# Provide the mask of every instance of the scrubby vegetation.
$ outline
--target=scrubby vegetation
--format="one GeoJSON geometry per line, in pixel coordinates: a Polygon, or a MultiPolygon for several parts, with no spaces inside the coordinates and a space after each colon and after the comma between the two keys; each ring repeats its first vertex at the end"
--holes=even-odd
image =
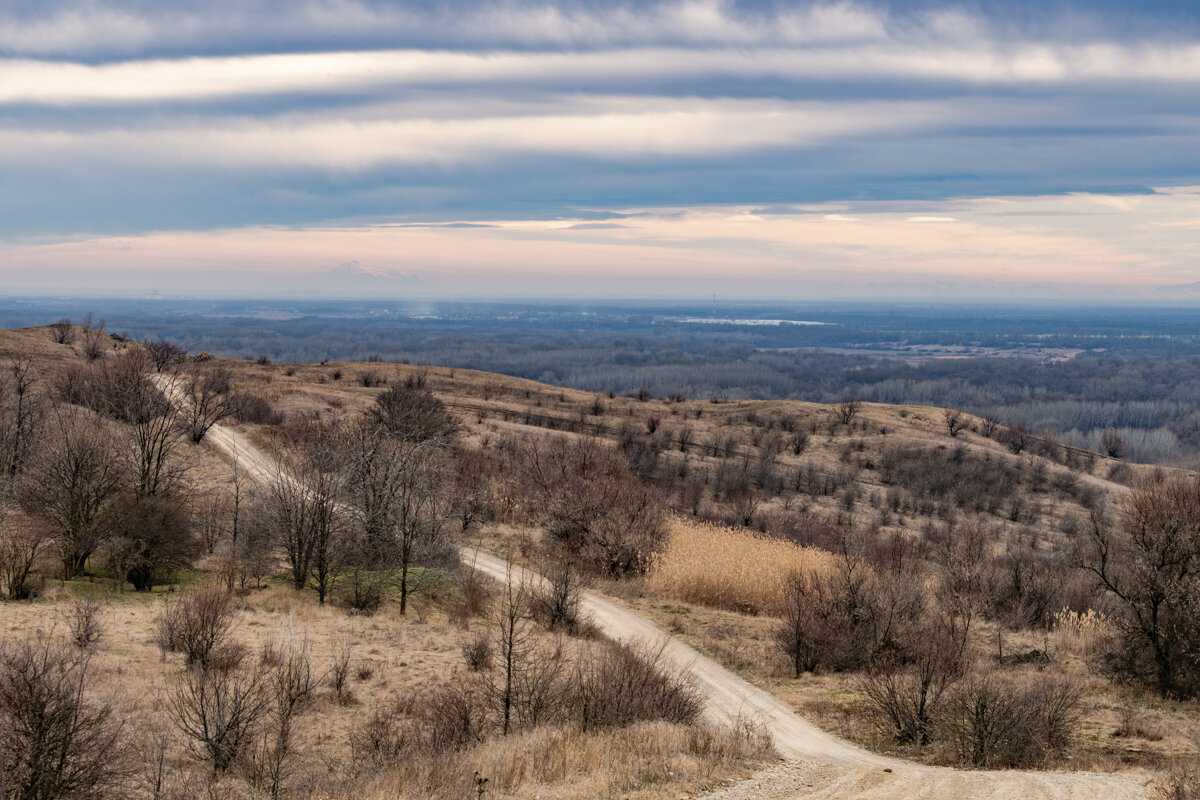
{"type": "Polygon", "coordinates": [[[3,374],[0,415],[4,494],[0,507],[0,609],[25,626],[42,603],[55,605],[38,647],[79,685],[88,708],[147,733],[134,750],[159,754],[153,771],[136,764],[104,779],[109,795],[188,796],[203,786],[280,796],[417,796],[463,796],[477,777],[494,791],[625,792],[647,781],[709,781],[767,758],[768,744],[752,724],[723,732],[702,721],[696,689],[656,649],[603,640],[580,607],[584,591],[607,591],[660,617],[676,633],[864,744],[935,762],[988,768],[1101,763],[1102,756],[1162,767],[1190,749],[1179,738],[1196,725],[1199,493],[1192,476],[1129,465],[1110,436],[1104,454],[1074,449],[1020,427],[941,408],[880,406],[847,396],[828,406],[655,396],[654,391],[604,397],[468,371],[392,365],[277,365],[191,357],[166,344],[42,331],[6,335],[22,345],[3,374]],[[506,555],[545,576],[544,582],[491,584],[460,556],[464,545],[506,555]],[[108,698],[90,675],[132,669],[126,648],[159,650],[136,663],[154,701],[108,698]],[[272,468],[217,457],[218,425],[231,425],[271,455],[272,468]],[[1110,726],[1096,709],[1121,707],[1170,716],[1179,732],[1147,744],[1151,724],[1110,726]],[[331,632],[346,627],[381,632],[367,642],[331,632]],[[628,757],[628,771],[605,768],[603,758],[628,757]],[[410,658],[431,664],[419,677],[406,674],[410,658]],[[437,636],[409,652],[412,638],[436,629],[437,636]],[[554,763],[517,758],[526,746],[554,763]],[[825,710],[807,691],[823,690],[825,710]]]}

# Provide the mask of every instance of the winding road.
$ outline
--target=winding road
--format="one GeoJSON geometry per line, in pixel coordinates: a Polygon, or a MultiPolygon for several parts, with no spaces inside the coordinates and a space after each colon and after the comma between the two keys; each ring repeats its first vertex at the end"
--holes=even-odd
{"type": "MultiPolygon", "coordinates": [[[[583,604],[596,626],[613,639],[663,644],[665,657],[674,665],[691,673],[706,698],[706,715],[715,722],[726,725],[746,715],[760,720],[773,735],[775,749],[788,764],[765,771],[748,780],[710,796],[715,800],[829,798],[858,798],[874,800],[973,800],[978,797],[999,800],[1051,799],[1122,800],[1146,797],[1148,778],[1122,774],[1009,771],[972,771],[928,766],[875,754],[812,725],[771,694],[759,689],[664,631],[646,618],[593,593],[584,593],[583,604]]],[[[219,424],[210,430],[204,441],[234,459],[245,473],[259,481],[270,481],[278,472],[273,461],[235,430],[219,424]]],[[[464,548],[464,561],[501,582],[510,578],[535,582],[542,578],[484,552],[464,548]]],[[[178,403],[181,398],[169,385],[159,386],[178,403]]]]}

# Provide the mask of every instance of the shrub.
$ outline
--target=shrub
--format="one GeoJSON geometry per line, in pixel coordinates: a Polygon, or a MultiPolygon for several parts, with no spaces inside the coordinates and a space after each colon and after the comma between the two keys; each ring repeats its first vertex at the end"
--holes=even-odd
{"type": "Polygon", "coordinates": [[[629,725],[640,721],[659,720],[678,723],[692,723],[698,719],[703,709],[701,694],[687,673],[668,666],[663,656],[665,644],[658,647],[628,643],[605,643],[577,662],[571,680],[572,685],[565,705],[570,719],[583,731],[629,725]]]}
{"type": "Polygon", "coordinates": [[[1042,763],[1048,755],[1065,747],[1073,734],[1080,712],[1080,691],[1070,679],[1041,675],[1018,678],[1001,677],[993,672],[972,675],[949,694],[941,722],[947,740],[961,761],[978,767],[995,768],[1028,767],[1042,763]]]}
{"type": "Polygon", "coordinates": [[[75,330],[69,318],[65,318],[50,324],[49,330],[52,341],[56,343],[69,345],[74,343],[75,337],[75,330]]]}
{"type": "Polygon", "coordinates": [[[369,409],[368,418],[382,426],[393,436],[403,440],[419,442],[450,438],[457,429],[457,424],[444,405],[426,388],[424,376],[410,376],[402,383],[394,384],[376,397],[374,405],[369,409]]]}
{"type": "Polygon", "coordinates": [[[248,750],[271,704],[268,690],[270,671],[261,666],[251,673],[243,674],[236,670],[216,670],[199,666],[185,672],[167,693],[167,704],[179,729],[187,738],[187,746],[194,756],[211,764],[215,772],[224,772],[248,750]]]}
{"type": "Polygon", "coordinates": [[[234,611],[232,595],[222,589],[206,588],[182,597],[168,604],[160,618],[158,640],[159,647],[167,652],[184,653],[187,665],[204,667],[220,661],[226,661],[234,624],[234,611]]]}
{"type": "Polygon", "coordinates": [[[234,392],[229,395],[228,404],[230,412],[239,421],[252,424],[279,425],[283,423],[283,415],[265,398],[260,395],[247,392],[234,392]]]}
{"type": "Polygon", "coordinates": [[[359,373],[357,377],[361,386],[368,388],[372,388],[384,386],[387,382],[387,378],[377,370],[369,369],[359,373]]]}
{"type": "Polygon", "coordinates": [[[139,497],[128,495],[113,503],[98,523],[108,541],[108,560],[117,576],[129,581],[136,591],[145,592],[168,579],[175,570],[190,566],[200,552],[202,545],[191,524],[191,520],[182,504],[174,500],[158,496],[139,497]]]}
{"type": "Polygon", "coordinates": [[[6,797],[46,800],[53,798],[92,798],[119,790],[130,770],[131,756],[115,706],[91,699],[88,656],[80,651],[68,649],[41,635],[18,641],[10,640],[0,651],[0,778],[6,797]]]}
{"type": "Polygon", "coordinates": [[[101,613],[104,609],[104,604],[93,598],[84,597],[74,600],[66,613],[66,622],[72,643],[81,651],[87,651],[93,649],[103,637],[104,629],[100,619],[101,613]]]}
{"type": "Polygon", "coordinates": [[[584,578],[578,568],[569,558],[559,557],[552,560],[545,571],[544,580],[540,585],[533,588],[531,594],[531,610],[533,617],[551,630],[561,630],[572,635],[580,632],[582,626],[581,611],[582,592],[585,587],[584,578]]]}
{"type": "Polygon", "coordinates": [[[472,637],[462,648],[464,659],[469,669],[474,672],[486,671],[492,667],[493,651],[491,639],[487,634],[481,632],[472,637]]]}

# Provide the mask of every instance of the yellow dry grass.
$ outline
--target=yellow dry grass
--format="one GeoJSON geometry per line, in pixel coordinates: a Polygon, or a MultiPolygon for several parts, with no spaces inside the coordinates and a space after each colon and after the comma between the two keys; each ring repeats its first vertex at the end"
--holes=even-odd
{"type": "Polygon", "coordinates": [[[786,586],[790,575],[807,572],[824,573],[830,566],[830,556],[822,551],[763,536],[744,530],[675,518],[670,521],[667,545],[652,561],[646,580],[647,589],[656,595],[681,601],[751,613],[780,614],[783,608],[786,586]]]}
{"type": "Polygon", "coordinates": [[[1054,642],[1060,650],[1082,658],[1086,658],[1096,653],[1104,642],[1113,634],[1113,628],[1107,616],[1092,609],[1083,614],[1064,608],[1055,615],[1053,631],[1054,642]]]}
{"type": "Polygon", "coordinates": [[[313,796],[331,800],[372,800],[416,798],[463,798],[476,796],[476,776],[486,779],[483,796],[497,800],[521,798],[555,798],[559,800],[581,800],[600,797],[675,798],[712,787],[716,781],[742,776],[770,754],[769,739],[751,729],[733,730],[650,721],[619,729],[586,733],[572,727],[544,727],[506,737],[494,738],[465,751],[407,759],[403,763],[331,792],[317,792],[313,796]]]}

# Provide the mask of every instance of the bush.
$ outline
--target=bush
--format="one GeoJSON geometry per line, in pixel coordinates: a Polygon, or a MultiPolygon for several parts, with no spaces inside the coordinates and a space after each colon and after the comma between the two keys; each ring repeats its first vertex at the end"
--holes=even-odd
{"type": "Polygon", "coordinates": [[[81,651],[87,651],[93,649],[103,637],[104,629],[100,619],[101,613],[104,609],[104,604],[93,598],[78,598],[72,603],[66,614],[66,622],[72,643],[81,651]]]}
{"type": "Polygon", "coordinates": [[[234,611],[232,595],[222,589],[209,588],[199,590],[170,603],[165,608],[159,622],[158,645],[166,652],[184,653],[187,665],[204,667],[228,661],[231,634],[234,627],[234,611]]]}
{"type": "Polygon", "coordinates": [[[228,404],[230,412],[238,421],[252,424],[279,425],[283,423],[283,415],[265,398],[260,395],[247,392],[234,392],[229,395],[228,404]]]}
{"type": "Polygon", "coordinates": [[[40,800],[55,798],[93,798],[119,790],[130,770],[130,752],[114,705],[91,700],[88,656],[40,636],[9,642],[0,650],[0,783],[6,797],[40,800]]]}
{"type": "Polygon", "coordinates": [[[638,721],[659,720],[678,723],[691,723],[698,719],[703,709],[702,696],[689,675],[666,664],[663,655],[665,645],[657,647],[627,643],[605,643],[576,663],[571,679],[571,686],[565,705],[569,719],[583,731],[629,725],[638,721]]]}
{"type": "Polygon", "coordinates": [[[369,409],[368,416],[373,422],[382,426],[393,436],[402,440],[418,442],[449,439],[457,429],[457,424],[444,405],[426,388],[424,376],[410,376],[402,383],[395,384],[376,397],[374,405],[369,409]]]}
{"type": "Polygon", "coordinates": [[[486,671],[492,667],[493,654],[492,641],[486,633],[478,633],[467,642],[462,648],[464,659],[469,669],[474,672],[486,671]]]}
{"type": "Polygon", "coordinates": [[[578,568],[569,558],[559,557],[552,560],[545,571],[544,582],[532,589],[531,610],[533,617],[550,630],[561,630],[569,634],[579,633],[582,628],[581,609],[582,593],[585,587],[584,578],[578,568]]]}
{"type": "Polygon", "coordinates": [[[946,739],[961,760],[976,767],[995,768],[1031,767],[1043,763],[1050,754],[1061,750],[1069,743],[1080,715],[1080,690],[1071,680],[1042,674],[1018,678],[1002,677],[994,673],[984,673],[971,676],[951,692],[943,713],[941,722],[946,739]]]}
{"type": "Polygon", "coordinates": [[[242,674],[235,670],[217,670],[199,666],[185,672],[167,694],[167,704],[179,729],[187,738],[187,746],[194,756],[211,764],[215,772],[224,772],[244,754],[252,743],[270,706],[271,697],[268,692],[270,671],[262,666],[249,674],[242,674]]]}

